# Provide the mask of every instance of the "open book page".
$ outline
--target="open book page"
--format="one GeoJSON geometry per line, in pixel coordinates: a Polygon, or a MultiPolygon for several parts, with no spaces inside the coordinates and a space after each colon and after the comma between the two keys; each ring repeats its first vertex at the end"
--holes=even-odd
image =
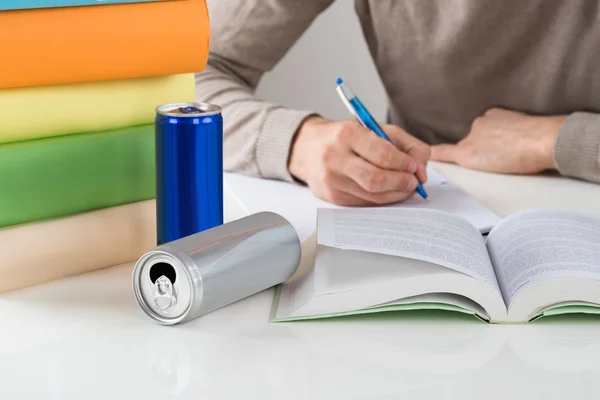
{"type": "Polygon", "coordinates": [[[428,294],[417,295],[370,307],[372,308],[389,306],[394,305],[401,305],[418,303],[419,304],[443,304],[455,306],[461,309],[467,310],[471,310],[481,315],[486,315],[486,310],[479,305],[479,304],[464,296],[451,293],[426,293],[428,294]]]}
{"type": "Polygon", "coordinates": [[[496,225],[501,222],[501,218],[463,190],[445,178],[432,168],[427,168],[428,180],[425,186],[429,197],[424,201],[419,195],[414,195],[400,203],[394,204],[386,207],[402,207],[432,209],[440,210],[465,219],[482,233],[487,233],[496,225]]]}
{"type": "Polygon", "coordinates": [[[508,218],[491,231],[487,245],[506,304],[510,306],[515,297],[523,290],[535,283],[552,278],[583,278],[600,279],[600,217],[555,211],[537,210],[517,213],[508,218]]]}
{"type": "Polygon", "coordinates": [[[343,249],[349,249],[410,258],[429,262],[449,268],[468,275],[491,286],[500,294],[499,288],[484,241],[479,231],[465,220],[440,211],[405,208],[400,209],[382,208],[364,208],[360,209],[318,209],[318,244],[343,249]]]}

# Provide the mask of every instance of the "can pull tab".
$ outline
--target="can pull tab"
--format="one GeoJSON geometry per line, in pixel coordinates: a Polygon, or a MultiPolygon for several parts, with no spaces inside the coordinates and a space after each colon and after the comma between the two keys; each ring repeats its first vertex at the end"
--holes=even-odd
{"type": "Polygon", "coordinates": [[[156,280],[154,284],[154,298],[155,304],[158,309],[163,310],[176,305],[177,301],[176,294],[175,295],[173,284],[170,279],[163,275],[156,280]]]}

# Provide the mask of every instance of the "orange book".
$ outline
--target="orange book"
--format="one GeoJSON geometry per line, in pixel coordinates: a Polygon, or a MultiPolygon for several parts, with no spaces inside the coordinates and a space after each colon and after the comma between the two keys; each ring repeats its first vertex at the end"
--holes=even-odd
{"type": "Polygon", "coordinates": [[[0,48],[3,55],[0,64],[0,88],[11,88],[156,76],[184,73],[199,72],[205,68],[208,56],[210,32],[208,11],[205,0],[171,0],[171,1],[57,8],[5,11],[0,13],[0,48]]]}

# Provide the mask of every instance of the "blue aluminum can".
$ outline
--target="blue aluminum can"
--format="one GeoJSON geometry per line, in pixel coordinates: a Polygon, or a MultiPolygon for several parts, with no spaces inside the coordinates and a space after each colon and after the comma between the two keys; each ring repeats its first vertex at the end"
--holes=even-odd
{"type": "Polygon", "coordinates": [[[155,122],[156,175],[157,243],[161,245],[223,224],[223,124],[220,106],[202,103],[175,103],[157,106],[155,122]]]}

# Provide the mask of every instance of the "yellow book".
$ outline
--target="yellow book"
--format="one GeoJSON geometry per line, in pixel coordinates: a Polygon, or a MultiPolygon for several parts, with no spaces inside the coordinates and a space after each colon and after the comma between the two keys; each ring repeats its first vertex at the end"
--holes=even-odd
{"type": "Polygon", "coordinates": [[[193,73],[156,77],[75,84],[58,85],[0,90],[0,143],[4,143],[87,132],[109,130],[129,126],[149,124],[154,122],[155,109],[158,105],[175,102],[188,102],[194,100],[195,90],[193,73]]]}

